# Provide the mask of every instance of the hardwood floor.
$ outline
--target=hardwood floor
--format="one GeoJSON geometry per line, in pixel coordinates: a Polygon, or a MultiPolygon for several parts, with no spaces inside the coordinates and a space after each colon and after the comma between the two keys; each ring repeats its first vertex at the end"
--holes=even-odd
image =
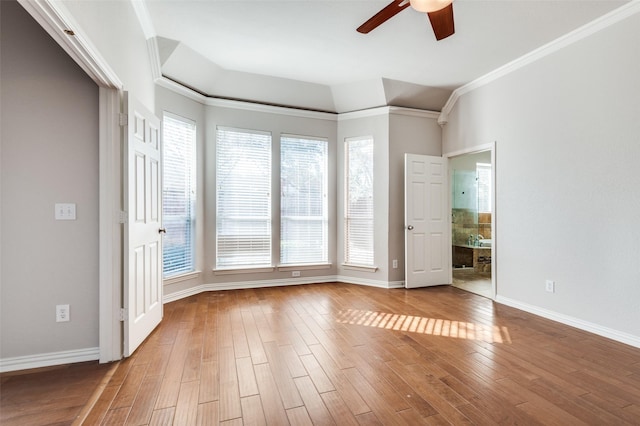
{"type": "Polygon", "coordinates": [[[109,373],[113,365],[100,365],[96,362],[87,362],[68,365],[8,373],[3,373],[0,377],[0,422],[3,426],[24,425],[70,425],[80,416],[84,414],[83,410],[87,407],[95,390],[100,386],[101,382],[109,378],[109,373]]]}
{"type": "Polygon", "coordinates": [[[322,424],[353,425],[451,424],[598,425],[640,424],[640,350],[492,302],[488,299],[450,287],[388,290],[344,284],[318,284],[312,285],[205,293],[167,304],[163,322],[132,357],[120,363],[86,418],[84,424],[222,425],[299,425],[322,424]]]}
{"type": "Polygon", "coordinates": [[[454,268],[452,272],[453,286],[466,291],[488,298],[493,298],[492,284],[491,279],[491,272],[475,272],[473,268],[454,268]]]}

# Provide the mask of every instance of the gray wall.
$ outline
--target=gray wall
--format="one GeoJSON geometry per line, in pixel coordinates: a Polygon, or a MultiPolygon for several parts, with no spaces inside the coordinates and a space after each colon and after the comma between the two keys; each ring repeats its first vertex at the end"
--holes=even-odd
{"type": "MultiPolygon", "coordinates": [[[[198,131],[198,198],[199,212],[197,220],[198,255],[197,268],[200,275],[184,280],[166,280],[165,295],[170,299],[181,293],[186,294],[202,285],[209,289],[224,288],[238,284],[256,285],[263,280],[278,280],[291,279],[291,271],[282,271],[217,275],[214,271],[216,247],[215,232],[216,211],[215,198],[215,153],[216,125],[272,132],[274,144],[273,158],[279,158],[278,143],[280,134],[285,133],[327,138],[329,142],[329,260],[332,265],[331,269],[301,270],[301,280],[311,280],[315,277],[323,278],[338,275],[360,283],[384,286],[402,282],[404,278],[404,152],[433,155],[441,155],[441,130],[433,114],[396,110],[391,114],[385,109],[365,113],[347,114],[339,117],[329,114],[318,114],[256,105],[227,103],[205,105],[163,88],[156,88],[156,114],[160,116],[165,110],[196,121],[198,131]],[[351,137],[373,135],[375,143],[374,161],[375,185],[375,263],[379,270],[372,272],[343,268],[343,173],[344,139],[351,137]],[[398,259],[398,269],[392,269],[392,259],[398,259]]],[[[273,253],[278,253],[278,228],[279,200],[275,199],[272,208],[274,216],[273,253]]],[[[273,180],[273,193],[279,193],[279,172],[274,169],[273,180]]]]}
{"type": "Polygon", "coordinates": [[[389,281],[395,282],[404,280],[405,229],[404,216],[404,153],[438,156],[442,156],[441,138],[441,128],[435,119],[427,114],[423,116],[407,115],[392,113],[390,117],[390,137],[388,157],[389,161],[389,198],[388,202],[389,216],[389,235],[388,240],[389,250],[387,264],[389,271],[389,281]],[[393,258],[398,260],[398,268],[393,270],[392,265],[393,258]]]}
{"type": "Polygon", "coordinates": [[[1,341],[0,358],[4,359],[26,355],[97,348],[98,344],[98,88],[16,2],[1,1],[1,66],[0,73],[1,95],[1,193],[2,205],[1,228],[1,341]],[[77,221],[54,221],[54,204],[58,202],[77,203],[77,221]],[[55,323],[55,304],[70,304],[71,322],[55,323]]]}
{"type": "MultiPolygon", "coordinates": [[[[344,217],[344,141],[353,137],[372,136],[374,140],[374,264],[379,270],[373,272],[355,270],[339,265],[339,275],[364,284],[383,285],[399,285],[404,279],[404,153],[441,156],[441,130],[434,117],[427,113],[412,112],[405,110],[392,110],[381,109],[380,112],[346,114],[340,118],[338,129],[338,218],[344,217]],[[398,268],[394,269],[392,263],[394,259],[398,260],[398,268]]],[[[338,222],[337,244],[338,258],[341,263],[344,258],[344,231],[341,218],[338,222]]]]}
{"type": "Polygon", "coordinates": [[[338,183],[337,188],[338,223],[337,230],[338,271],[341,276],[349,277],[364,283],[387,282],[389,273],[388,265],[388,198],[389,194],[388,175],[389,120],[387,113],[380,112],[374,115],[368,114],[364,116],[358,113],[344,115],[338,125],[337,174],[338,183]],[[345,183],[345,141],[350,138],[372,136],[374,143],[374,227],[375,231],[374,240],[374,265],[379,269],[374,272],[355,270],[343,266],[344,258],[344,205],[345,195],[344,191],[345,183]]]}
{"type": "MultiPolygon", "coordinates": [[[[273,143],[272,157],[274,166],[278,164],[280,156],[279,141],[281,134],[289,134],[327,138],[329,151],[328,183],[329,189],[329,262],[333,265],[331,269],[301,270],[301,280],[316,276],[330,276],[336,273],[335,235],[336,231],[336,202],[335,197],[336,177],[336,121],[333,115],[327,114],[325,118],[313,118],[316,114],[302,113],[298,115],[282,110],[283,113],[252,110],[241,108],[207,105],[206,110],[206,140],[204,148],[204,232],[204,247],[205,257],[202,278],[205,283],[211,284],[254,281],[261,280],[281,280],[292,276],[291,271],[278,271],[266,273],[244,273],[228,275],[214,275],[216,252],[216,240],[215,225],[216,221],[215,186],[215,156],[216,126],[222,126],[271,132],[273,143]]],[[[272,251],[275,265],[279,254],[279,239],[280,231],[277,218],[280,213],[279,197],[274,197],[272,207],[273,221],[275,225],[272,229],[272,251]]],[[[274,194],[280,194],[279,167],[273,167],[272,188],[274,194]]]]}
{"type": "Polygon", "coordinates": [[[640,13],[545,57],[489,84],[461,96],[454,108],[444,129],[444,150],[449,153],[496,140],[497,292],[500,299],[574,320],[595,329],[603,327],[630,341],[640,343],[640,229],[635,223],[640,207],[639,139],[640,131],[640,13]],[[545,293],[545,279],[556,280],[556,293],[545,293]]]}

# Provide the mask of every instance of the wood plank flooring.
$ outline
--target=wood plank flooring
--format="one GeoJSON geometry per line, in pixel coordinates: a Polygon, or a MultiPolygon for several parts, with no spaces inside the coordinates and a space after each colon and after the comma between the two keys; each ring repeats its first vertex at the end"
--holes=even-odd
{"type": "MultiPolygon", "coordinates": [[[[210,292],[166,304],[164,320],[132,357],[121,362],[85,420],[86,425],[288,425],[458,425],[462,424],[581,425],[640,424],[640,350],[495,303],[490,300],[452,287],[389,290],[335,283],[273,288],[210,292]]],[[[49,424],[64,424],[52,417],[49,424]]]]}
{"type": "Polygon", "coordinates": [[[68,365],[29,370],[16,372],[4,373],[0,376],[0,424],[4,426],[23,425],[70,425],[80,416],[84,414],[83,410],[90,404],[92,395],[102,382],[108,379],[113,365],[106,364],[100,365],[96,362],[87,362],[68,365]]]}

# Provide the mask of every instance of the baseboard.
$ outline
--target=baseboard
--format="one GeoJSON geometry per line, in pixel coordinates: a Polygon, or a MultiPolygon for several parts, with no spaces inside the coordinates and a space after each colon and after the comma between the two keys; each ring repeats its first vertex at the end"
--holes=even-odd
{"type": "Polygon", "coordinates": [[[41,354],[0,359],[0,373],[12,371],[23,370],[59,365],[81,362],[99,360],[99,347],[94,348],[89,348],[74,350],[41,354]]]}
{"type": "Polygon", "coordinates": [[[321,283],[338,282],[382,288],[400,288],[404,287],[404,281],[400,281],[390,282],[364,279],[345,276],[317,276],[306,278],[292,278],[273,280],[267,280],[247,281],[223,283],[213,283],[200,285],[183,290],[164,295],[163,299],[163,303],[167,303],[175,301],[198,294],[203,292],[212,291],[244,289],[266,287],[272,287],[313,284],[321,283]]]}
{"type": "Polygon", "coordinates": [[[387,289],[396,288],[400,288],[404,287],[404,281],[382,281],[360,278],[355,277],[339,275],[335,277],[335,281],[344,283],[360,285],[387,289]]]}
{"type": "Polygon", "coordinates": [[[332,282],[336,281],[336,276],[318,276],[306,278],[292,278],[273,280],[262,280],[204,284],[168,294],[164,295],[163,299],[163,303],[167,303],[178,300],[207,291],[233,290],[266,287],[275,287],[296,285],[320,283],[332,282]]]}
{"type": "Polygon", "coordinates": [[[496,296],[496,302],[527,312],[570,326],[604,337],[635,347],[640,348],[640,337],[633,335],[576,318],[562,314],[512,299],[501,296],[496,296]]]}

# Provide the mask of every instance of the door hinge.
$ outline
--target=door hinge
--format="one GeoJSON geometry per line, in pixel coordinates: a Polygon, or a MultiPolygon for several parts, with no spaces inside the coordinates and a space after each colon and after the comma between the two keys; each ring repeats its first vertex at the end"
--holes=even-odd
{"type": "Polygon", "coordinates": [[[120,126],[124,126],[128,125],[128,115],[123,113],[120,113],[119,116],[119,124],[120,126]]]}
{"type": "Polygon", "coordinates": [[[122,322],[126,320],[126,314],[127,312],[125,308],[120,308],[119,316],[120,314],[119,320],[122,322]]]}
{"type": "Polygon", "coordinates": [[[120,224],[126,224],[128,221],[128,213],[124,211],[120,211],[118,220],[120,224]]]}

